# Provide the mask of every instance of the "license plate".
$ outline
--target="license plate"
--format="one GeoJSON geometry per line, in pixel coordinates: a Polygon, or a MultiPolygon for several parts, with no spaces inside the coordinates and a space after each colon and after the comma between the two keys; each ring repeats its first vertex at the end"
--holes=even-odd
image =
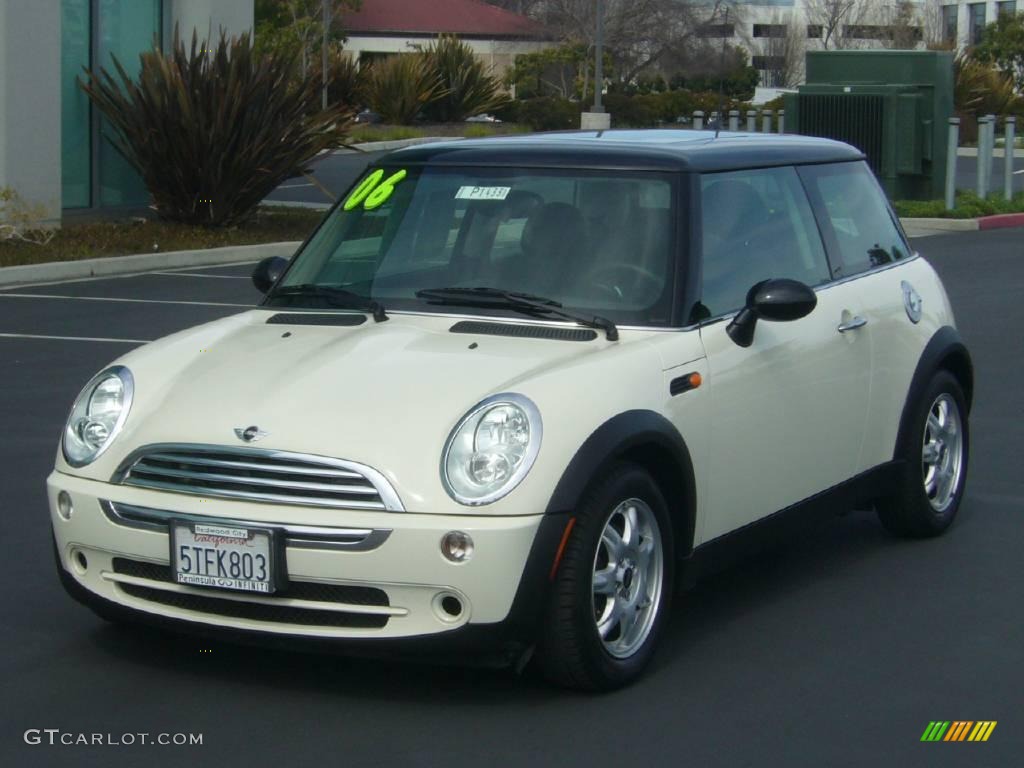
{"type": "Polygon", "coordinates": [[[270,594],[274,591],[274,572],[272,532],[266,530],[243,528],[225,525],[173,522],[171,526],[172,565],[176,582],[182,584],[270,594]]]}

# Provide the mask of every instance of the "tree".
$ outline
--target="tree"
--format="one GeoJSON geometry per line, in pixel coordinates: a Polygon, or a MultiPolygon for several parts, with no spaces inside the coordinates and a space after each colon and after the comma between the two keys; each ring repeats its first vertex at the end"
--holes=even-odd
{"type": "Polygon", "coordinates": [[[771,23],[771,34],[761,43],[761,52],[766,57],[768,77],[764,85],[780,88],[794,87],[802,81],[804,72],[805,36],[803,27],[797,23],[797,14],[789,14],[785,16],[774,16],[771,23]]]}
{"type": "Polygon", "coordinates": [[[859,43],[851,36],[847,35],[847,27],[858,25],[863,21],[867,10],[865,0],[806,0],[804,10],[808,24],[822,27],[822,43],[825,50],[858,47],[859,43]]]}
{"type": "Polygon", "coordinates": [[[973,51],[973,56],[980,62],[994,66],[1012,80],[1017,91],[1024,92],[1024,15],[1003,13],[999,15],[996,21],[986,26],[981,43],[973,51]]]}
{"type": "Polygon", "coordinates": [[[600,0],[547,0],[534,11],[537,18],[569,45],[582,45],[592,59],[596,33],[597,9],[602,7],[604,15],[604,46],[613,64],[612,77],[623,83],[631,82],[643,71],[656,65],[674,49],[684,46],[694,37],[702,22],[705,5],[679,0],[600,0]]]}
{"type": "MultiPolygon", "coordinates": [[[[256,49],[260,52],[275,50],[296,54],[300,76],[306,78],[317,55],[320,51],[324,39],[323,0],[257,0],[255,7],[256,36],[256,49]]],[[[339,45],[344,40],[343,29],[343,19],[345,11],[356,10],[361,6],[361,0],[328,0],[329,20],[328,41],[339,45]]]]}

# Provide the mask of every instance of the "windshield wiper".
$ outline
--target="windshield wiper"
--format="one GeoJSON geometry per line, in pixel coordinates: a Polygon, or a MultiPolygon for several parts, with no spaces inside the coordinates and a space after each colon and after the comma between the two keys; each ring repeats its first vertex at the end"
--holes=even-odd
{"type": "Polygon", "coordinates": [[[389,319],[382,304],[377,301],[347,290],[335,287],[307,283],[281,287],[268,296],[268,301],[275,298],[288,296],[323,298],[331,305],[340,308],[351,309],[371,313],[375,322],[382,322],[389,319]]]}
{"type": "Polygon", "coordinates": [[[603,330],[608,341],[615,341],[619,339],[618,329],[612,321],[604,317],[582,315],[564,309],[560,302],[547,298],[530,294],[485,287],[451,287],[447,288],[430,288],[417,291],[415,296],[432,302],[458,306],[503,307],[529,314],[545,314],[570,320],[587,327],[603,330]]]}

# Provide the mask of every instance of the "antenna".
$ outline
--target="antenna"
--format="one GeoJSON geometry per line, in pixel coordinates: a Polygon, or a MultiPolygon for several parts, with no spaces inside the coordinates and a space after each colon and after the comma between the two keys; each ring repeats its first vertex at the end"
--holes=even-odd
{"type": "MultiPolygon", "coordinates": [[[[715,137],[717,140],[723,119],[724,109],[724,76],[726,41],[726,37],[723,33],[720,57],[720,64],[718,98],[718,114],[715,127],[715,137]]],[[[723,26],[728,26],[729,10],[726,6],[723,26]]]]}

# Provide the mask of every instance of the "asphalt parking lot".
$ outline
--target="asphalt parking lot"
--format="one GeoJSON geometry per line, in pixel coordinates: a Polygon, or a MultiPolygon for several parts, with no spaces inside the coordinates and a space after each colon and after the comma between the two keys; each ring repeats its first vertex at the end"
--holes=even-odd
{"type": "Polygon", "coordinates": [[[0,441],[0,532],[4,711],[0,758],[2,765],[446,766],[1017,766],[1024,751],[1024,476],[1021,472],[1023,345],[1024,229],[934,236],[914,242],[943,275],[977,370],[972,456],[967,495],[957,522],[945,537],[925,542],[894,541],[867,511],[824,520],[789,542],[698,585],[678,600],[666,639],[645,679],[630,689],[597,698],[570,694],[504,672],[349,660],[205,643],[150,631],[112,628],[64,595],[53,570],[44,485],[70,401],[91,374],[133,347],[176,330],[241,311],[258,298],[242,265],[0,290],[0,356],[3,378],[0,418],[8,438],[0,441]],[[203,733],[203,746],[31,746],[23,741],[27,728],[80,733],[203,733]],[[920,743],[930,720],[997,720],[988,743],[920,743]]]}

